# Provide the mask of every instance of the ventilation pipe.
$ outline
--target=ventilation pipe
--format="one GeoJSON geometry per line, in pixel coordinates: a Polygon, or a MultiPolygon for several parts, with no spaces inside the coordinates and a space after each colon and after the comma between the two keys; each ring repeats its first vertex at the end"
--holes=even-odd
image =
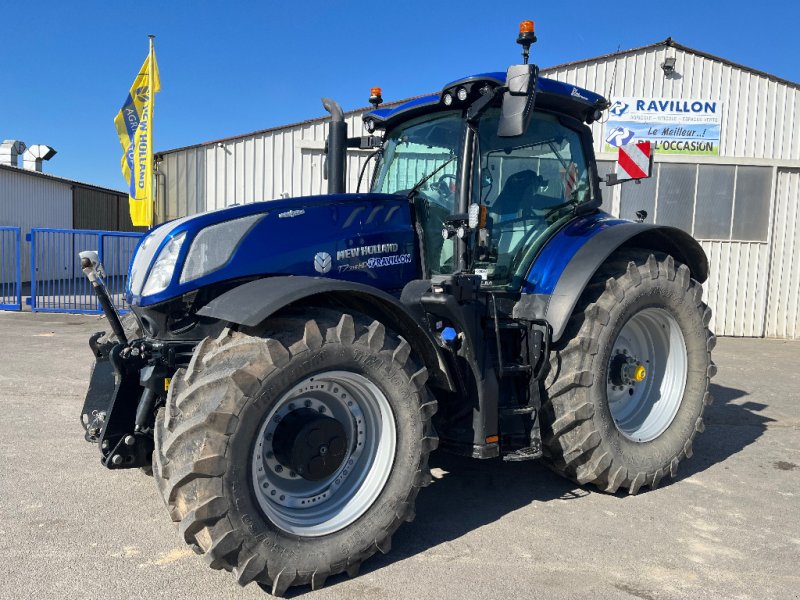
{"type": "Polygon", "coordinates": [[[40,144],[36,144],[27,148],[23,155],[23,167],[28,170],[39,172],[42,172],[42,161],[51,159],[56,154],[56,150],[46,145],[40,144]]]}
{"type": "Polygon", "coordinates": [[[26,151],[26,146],[23,141],[13,140],[4,140],[0,145],[0,165],[18,167],[18,156],[26,151]]]}

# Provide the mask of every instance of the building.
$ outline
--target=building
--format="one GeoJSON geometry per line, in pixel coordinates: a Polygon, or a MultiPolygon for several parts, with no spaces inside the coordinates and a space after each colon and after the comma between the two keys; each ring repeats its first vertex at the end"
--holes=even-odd
{"type": "MultiPolygon", "coordinates": [[[[16,140],[6,140],[0,144],[0,226],[19,227],[23,240],[32,228],[128,231],[143,231],[147,228],[134,228],[129,217],[127,193],[67,179],[42,172],[42,162],[56,153],[52,148],[40,145],[28,147],[16,140]],[[19,165],[20,154],[24,164],[19,165]]],[[[20,251],[22,282],[30,282],[30,251],[20,251]]],[[[10,271],[9,264],[13,260],[9,247],[0,253],[3,271],[2,277],[5,282],[10,271]]],[[[74,253],[63,251],[64,261],[74,253]]],[[[63,270],[52,265],[52,271],[63,270]]]]}
{"type": "MultiPolygon", "coordinates": [[[[800,338],[800,85],[667,40],[656,44],[544,69],[542,75],[605,94],[613,103],[603,121],[592,125],[600,171],[606,173],[615,169],[615,146],[633,135],[653,139],[656,145],[654,177],[639,185],[628,184],[604,189],[604,209],[630,219],[638,209],[647,210],[647,220],[681,227],[700,240],[710,259],[711,275],[705,286],[707,300],[714,310],[712,327],[719,335],[800,338]]],[[[321,118],[160,153],[157,157],[159,177],[159,216],[164,219],[220,208],[230,204],[322,193],[327,189],[322,174],[326,118],[321,118]]],[[[353,150],[348,160],[349,191],[354,189],[367,154],[353,150]]],[[[347,113],[350,135],[367,135],[360,124],[364,109],[347,113]]]]}

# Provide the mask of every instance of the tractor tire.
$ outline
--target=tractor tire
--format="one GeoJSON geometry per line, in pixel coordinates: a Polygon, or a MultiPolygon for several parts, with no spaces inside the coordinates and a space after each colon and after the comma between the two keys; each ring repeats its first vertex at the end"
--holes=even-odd
{"type": "Polygon", "coordinates": [[[159,490],[184,540],[214,568],[232,571],[241,586],[254,581],[280,597],[291,586],[310,584],[313,590],[322,587],[327,577],[344,571],[355,577],[362,562],[378,551],[388,553],[393,533],[405,521],[413,521],[416,493],[431,482],[427,455],[439,445],[430,421],[438,406],[426,389],[427,370],[418,364],[407,342],[386,329],[380,322],[331,310],[315,309],[271,319],[261,331],[224,330],[218,338],[200,342],[188,367],[175,372],[166,402],[156,417],[154,469],[159,490]]]}
{"type": "Polygon", "coordinates": [[[680,461],[691,456],[694,437],[704,430],[703,411],[712,401],[708,383],[717,371],[710,354],[717,341],[708,328],[712,312],[702,301],[702,286],[691,278],[689,268],[667,255],[641,250],[621,250],[610,257],[587,286],[551,358],[542,412],[542,429],[545,462],[556,472],[582,485],[590,482],[604,492],[613,493],[622,488],[635,495],[644,485],[655,489],[666,474],[675,477],[680,461]]]}

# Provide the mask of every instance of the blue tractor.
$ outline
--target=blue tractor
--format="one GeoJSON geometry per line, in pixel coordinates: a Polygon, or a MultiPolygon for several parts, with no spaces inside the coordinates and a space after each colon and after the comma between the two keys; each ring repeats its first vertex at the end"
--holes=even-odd
{"type": "Polygon", "coordinates": [[[149,469],[184,541],[216,568],[231,571],[242,586],[255,581],[278,596],[294,585],[322,586],[328,577],[345,571],[354,577],[365,558],[390,551],[392,535],[403,522],[413,520],[417,493],[432,481],[427,458],[436,447],[475,458],[515,461],[541,459],[563,476],[609,493],[655,487],[692,453],[715,370],[710,354],[715,342],[701,288],[709,267],[702,248],[686,232],[670,227],[617,219],[601,211],[601,190],[589,123],[600,119],[609,102],[593,92],[542,77],[526,57],[534,36],[531,22],[524,22],[519,37],[525,60],[504,73],[485,73],[453,81],[437,93],[388,108],[373,89],[375,109],[363,116],[369,136],[350,139],[338,104],[323,100],[331,115],[326,153],[328,195],[251,203],[180,219],[155,227],[141,240],[131,264],[127,297],[132,313],[121,320],[108,297],[95,254],[82,253],[84,271],[93,284],[114,332],[90,339],[96,361],[82,414],[87,440],[97,444],[105,467],[149,469]],[[373,147],[374,173],[368,193],[344,193],[346,150],[373,147]]]}

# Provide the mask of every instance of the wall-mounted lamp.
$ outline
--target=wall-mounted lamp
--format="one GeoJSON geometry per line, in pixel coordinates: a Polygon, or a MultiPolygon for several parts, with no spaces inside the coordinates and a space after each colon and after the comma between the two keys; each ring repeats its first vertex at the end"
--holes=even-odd
{"type": "Polygon", "coordinates": [[[661,65],[661,67],[667,77],[671,76],[675,73],[676,57],[667,57],[661,65]]]}

